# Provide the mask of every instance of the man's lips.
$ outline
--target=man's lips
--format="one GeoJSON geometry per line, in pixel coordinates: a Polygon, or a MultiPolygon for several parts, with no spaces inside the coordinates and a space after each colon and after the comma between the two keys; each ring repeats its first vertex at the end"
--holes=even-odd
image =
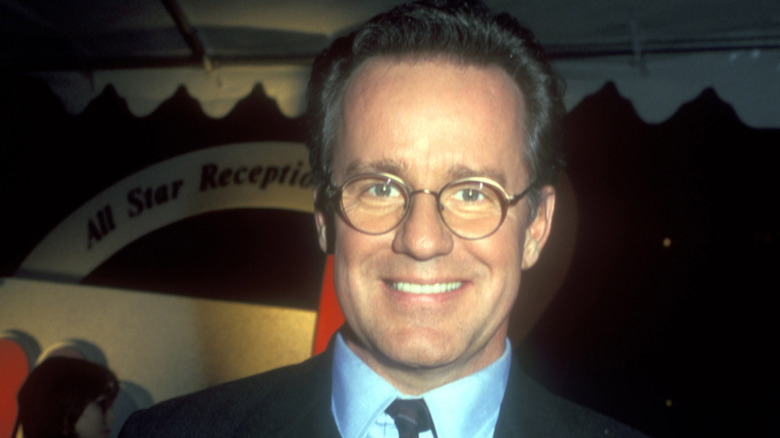
{"type": "Polygon", "coordinates": [[[460,281],[447,282],[426,284],[396,281],[387,281],[386,284],[391,289],[406,293],[415,294],[438,294],[450,292],[460,288],[464,284],[460,281]]]}

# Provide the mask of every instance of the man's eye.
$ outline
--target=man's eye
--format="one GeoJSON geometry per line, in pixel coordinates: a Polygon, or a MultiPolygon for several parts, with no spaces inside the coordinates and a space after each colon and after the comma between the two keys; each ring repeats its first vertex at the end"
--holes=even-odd
{"type": "Polygon", "coordinates": [[[475,202],[480,201],[484,199],[484,194],[480,190],[469,188],[459,190],[456,194],[456,198],[458,201],[471,202],[475,202]]]}
{"type": "Polygon", "coordinates": [[[376,184],[371,186],[368,191],[370,195],[378,197],[389,197],[398,195],[398,190],[391,185],[387,184],[376,184]]]}

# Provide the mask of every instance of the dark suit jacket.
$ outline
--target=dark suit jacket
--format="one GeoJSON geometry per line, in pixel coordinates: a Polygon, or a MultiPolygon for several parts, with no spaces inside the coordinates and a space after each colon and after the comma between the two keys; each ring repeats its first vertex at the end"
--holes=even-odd
{"type": "MultiPolygon", "coordinates": [[[[196,393],[164,402],[147,410],[136,412],[125,424],[120,438],[130,438],[263,437],[340,437],[331,412],[331,383],[332,349],[300,364],[283,368],[225,384],[196,393]]],[[[525,375],[515,358],[512,365],[508,387],[501,407],[495,437],[642,437],[643,435],[609,418],[567,401],[548,392],[525,375]]]]}

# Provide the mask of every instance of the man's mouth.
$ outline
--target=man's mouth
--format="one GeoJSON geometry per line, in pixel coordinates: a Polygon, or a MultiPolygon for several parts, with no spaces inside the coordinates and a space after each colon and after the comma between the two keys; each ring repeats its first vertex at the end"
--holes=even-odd
{"type": "Polygon", "coordinates": [[[462,286],[462,282],[458,281],[453,282],[425,284],[402,282],[387,282],[387,284],[391,289],[406,293],[417,294],[433,294],[446,293],[457,289],[462,286]]]}

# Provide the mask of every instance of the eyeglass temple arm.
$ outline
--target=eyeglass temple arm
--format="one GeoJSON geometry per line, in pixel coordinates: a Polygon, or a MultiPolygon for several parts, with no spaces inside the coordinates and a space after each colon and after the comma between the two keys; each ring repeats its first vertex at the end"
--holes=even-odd
{"type": "Polygon", "coordinates": [[[536,181],[535,179],[531,181],[531,182],[526,188],[526,189],[519,193],[513,196],[508,199],[508,204],[510,205],[514,205],[530,192],[535,185],[536,185],[536,181]]]}

